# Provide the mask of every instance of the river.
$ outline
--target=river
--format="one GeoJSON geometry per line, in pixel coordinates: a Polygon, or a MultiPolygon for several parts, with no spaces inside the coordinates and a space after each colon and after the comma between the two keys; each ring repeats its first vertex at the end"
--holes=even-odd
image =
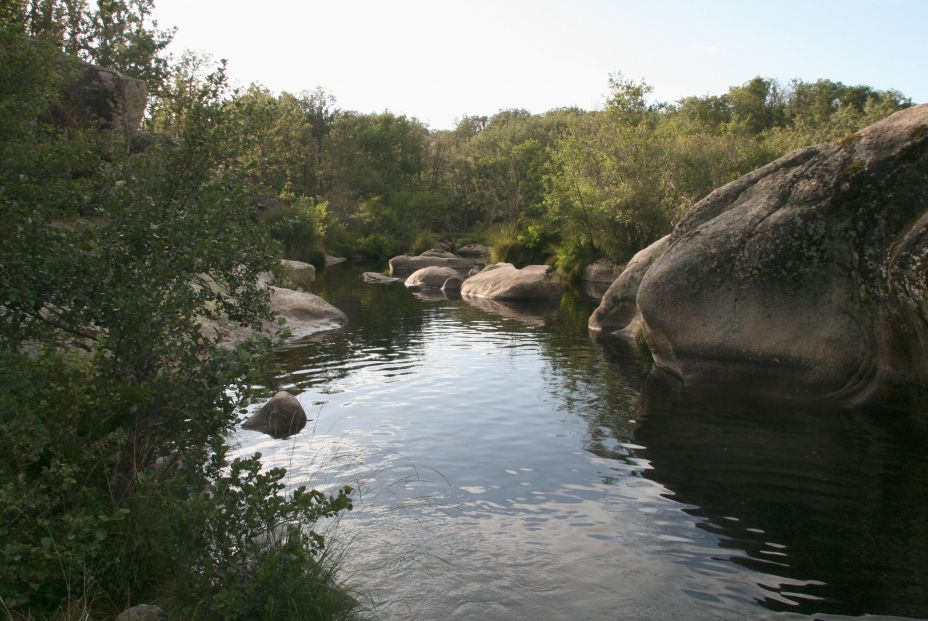
{"type": "Polygon", "coordinates": [[[342,575],[379,619],[465,620],[836,618],[866,614],[928,618],[928,416],[846,411],[758,400],[749,394],[694,394],[669,380],[648,375],[648,362],[620,342],[591,340],[585,324],[597,302],[578,293],[566,293],[559,304],[528,307],[417,297],[400,285],[363,285],[358,269],[343,264],[322,272],[314,290],[348,314],[349,325],[277,352],[280,374],[255,389],[266,398],[277,387],[296,393],[311,420],[299,434],[280,441],[250,430],[236,435],[241,455],[260,451],[268,464],[288,467],[290,484],[331,490],[343,484],[355,487],[355,509],[327,527],[342,562],[342,575]]]}

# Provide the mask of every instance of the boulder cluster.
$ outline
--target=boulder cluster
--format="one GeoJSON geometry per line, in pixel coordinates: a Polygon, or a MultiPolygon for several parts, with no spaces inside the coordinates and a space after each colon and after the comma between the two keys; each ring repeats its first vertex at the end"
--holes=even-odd
{"type": "MultiPolygon", "coordinates": [[[[473,244],[459,249],[457,254],[441,249],[428,250],[419,255],[403,255],[390,260],[390,274],[404,273],[409,269],[416,267],[407,277],[404,284],[410,290],[427,293],[441,291],[446,295],[507,301],[520,300],[543,300],[561,297],[562,289],[561,281],[552,267],[545,265],[532,265],[519,269],[509,263],[497,263],[481,268],[489,259],[489,249],[479,244],[473,244]]],[[[389,277],[365,272],[365,282],[384,283],[389,277]]]]}

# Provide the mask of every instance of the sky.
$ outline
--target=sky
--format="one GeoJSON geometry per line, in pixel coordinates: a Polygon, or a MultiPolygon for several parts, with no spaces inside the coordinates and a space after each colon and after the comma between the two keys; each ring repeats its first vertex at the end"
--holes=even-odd
{"type": "Polygon", "coordinates": [[[449,129],[464,115],[491,115],[506,108],[524,108],[536,114],[560,107],[601,108],[606,100],[609,75],[620,71],[627,79],[643,79],[654,87],[653,100],[674,101],[685,96],[719,94],[758,75],[785,81],[826,79],[901,91],[917,103],[928,102],[928,0],[477,0],[452,2],[443,0],[155,0],[158,25],[178,28],[171,51],[176,55],[188,48],[228,60],[232,83],[243,87],[255,81],[275,92],[298,92],[321,87],[335,97],[338,108],[366,112],[390,111],[416,117],[434,129],[449,129]]]}

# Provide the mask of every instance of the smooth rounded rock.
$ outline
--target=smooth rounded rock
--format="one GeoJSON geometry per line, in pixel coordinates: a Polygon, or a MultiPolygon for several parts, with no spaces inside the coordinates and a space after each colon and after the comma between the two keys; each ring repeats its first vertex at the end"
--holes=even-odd
{"type": "Polygon", "coordinates": [[[305,426],[307,419],[305,412],[298,399],[286,391],[281,391],[276,394],[254,414],[243,423],[243,428],[261,431],[275,437],[284,437],[292,435],[300,430],[305,426]]]}
{"type": "Polygon", "coordinates": [[[552,267],[545,265],[533,265],[518,269],[508,263],[500,263],[489,266],[477,274],[466,279],[461,288],[461,295],[503,300],[549,299],[559,297],[562,293],[561,281],[552,267]]]}
{"type": "Polygon", "coordinates": [[[405,282],[405,287],[415,290],[432,289],[437,290],[441,289],[445,282],[453,278],[460,279],[460,275],[456,270],[449,267],[431,266],[417,270],[409,276],[405,282]]]}

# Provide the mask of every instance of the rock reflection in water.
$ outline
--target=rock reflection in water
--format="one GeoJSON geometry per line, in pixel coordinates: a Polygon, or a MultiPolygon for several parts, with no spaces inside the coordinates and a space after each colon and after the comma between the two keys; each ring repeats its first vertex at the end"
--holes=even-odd
{"type": "Polygon", "coordinates": [[[474,307],[489,313],[509,319],[513,319],[529,325],[544,326],[551,322],[556,316],[560,307],[560,300],[535,300],[523,302],[495,300],[472,296],[464,296],[464,301],[474,307]]]}
{"type": "Polygon", "coordinates": [[[915,417],[876,413],[850,413],[716,393],[693,394],[653,375],[645,385],[636,440],[647,448],[641,453],[653,466],[645,475],[673,491],[673,500],[690,506],[685,512],[703,520],[699,527],[720,536],[720,556],[749,568],[793,580],[761,585],[773,595],[760,603],[772,609],[809,613],[875,613],[920,617],[928,605],[928,459],[928,434],[915,417]]]}

